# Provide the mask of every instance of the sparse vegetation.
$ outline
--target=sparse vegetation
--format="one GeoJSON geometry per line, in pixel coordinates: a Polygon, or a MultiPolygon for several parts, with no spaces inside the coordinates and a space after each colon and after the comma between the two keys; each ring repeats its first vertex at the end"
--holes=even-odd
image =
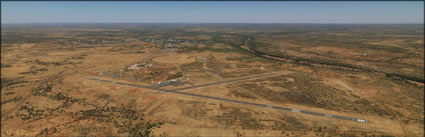
{"type": "Polygon", "coordinates": [[[424,109],[423,32],[423,26],[413,25],[315,25],[269,24],[265,25],[247,24],[170,24],[166,25],[144,24],[98,24],[90,26],[37,26],[2,26],[2,74],[1,79],[2,135],[7,136],[160,136],[194,136],[213,135],[218,130],[237,136],[423,136],[424,109]],[[349,120],[345,121],[330,118],[283,111],[235,103],[225,103],[219,100],[211,100],[215,97],[286,107],[351,117],[364,117],[369,123],[351,124],[349,120]],[[266,74],[275,71],[273,76],[247,79],[192,88],[193,86],[247,76],[266,74]],[[201,95],[192,97],[156,90],[180,88],[179,92],[201,95]],[[173,86],[163,86],[159,83],[179,79],[173,86]],[[137,66],[136,70],[129,66],[142,62],[148,67],[137,66]],[[108,80],[114,82],[93,81],[88,78],[108,80]]]}

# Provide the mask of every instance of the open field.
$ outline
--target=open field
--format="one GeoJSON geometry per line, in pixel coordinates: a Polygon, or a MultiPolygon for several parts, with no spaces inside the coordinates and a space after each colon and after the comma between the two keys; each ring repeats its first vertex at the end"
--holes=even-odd
{"type": "Polygon", "coordinates": [[[1,59],[1,136],[208,136],[424,136],[424,38],[423,25],[344,25],[266,24],[128,24],[51,24],[46,26],[40,25],[2,25],[1,59]],[[361,119],[368,121],[344,120],[336,116],[361,119]],[[275,108],[290,108],[289,110],[275,108]]]}

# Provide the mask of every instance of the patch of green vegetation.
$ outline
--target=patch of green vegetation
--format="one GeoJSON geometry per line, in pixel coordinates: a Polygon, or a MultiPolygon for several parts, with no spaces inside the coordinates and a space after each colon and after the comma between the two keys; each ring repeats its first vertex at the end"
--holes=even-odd
{"type": "Polygon", "coordinates": [[[425,83],[424,78],[413,77],[411,76],[404,75],[393,73],[388,73],[384,75],[387,77],[388,77],[398,80],[409,80],[417,82],[424,83],[424,81],[425,83]]]}
{"type": "Polygon", "coordinates": [[[13,102],[15,103],[21,100],[23,98],[21,96],[17,96],[10,99],[4,100],[2,100],[0,104],[2,105],[13,102]]]}
{"type": "Polygon", "coordinates": [[[123,135],[139,137],[147,137],[152,135],[154,129],[159,127],[165,123],[161,122],[146,121],[143,115],[138,114],[136,111],[129,109],[114,107],[105,107],[103,108],[96,108],[94,109],[81,111],[74,115],[79,115],[78,119],[83,120],[81,119],[94,118],[100,122],[112,123],[118,130],[118,135],[123,135]]]}
{"type": "Polygon", "coordinates": [[[48,68],[38,68],[35,66],[31,66],[29,71],[27,72],[22,72],[18,74],[31,74],[34,75],[39,73],[37,72],[44,71],[48,71],[48,68]]]}
{"type": "Polygon", "coordinates": [[[9,68],[13,66],[9,64],[1,64],[0,68],[9,68]]]}

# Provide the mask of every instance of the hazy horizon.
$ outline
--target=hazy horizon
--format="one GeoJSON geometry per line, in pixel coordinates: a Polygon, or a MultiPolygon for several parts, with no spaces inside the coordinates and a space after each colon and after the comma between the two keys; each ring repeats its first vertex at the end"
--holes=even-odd
{"type": "Polygon", "coordinates": [[[2,2],[2,24],[22,24],[45,23],[192,23],[232,23],[267,24],[424,24],[424,11],[423,2],[285,2],[281,2],[2,2]]]}
{"type": "Polygon", "coordinates": [[[300,24],[300,25],[304,24],[308,25],[309,24],[316,25],[314,24],[321,25],[352,25],[382,25],[421,25],[425,23],[250,23],[238,22],[234,23],[230,22],[210,22],[212,23],[207,22],[203,22],[199,23],[195,22],[60,22],[52,23],[44,22],[42,23],[1,23],[5,25],[8,24],[54,24],[284,24],[293,25],[300,24]]]}

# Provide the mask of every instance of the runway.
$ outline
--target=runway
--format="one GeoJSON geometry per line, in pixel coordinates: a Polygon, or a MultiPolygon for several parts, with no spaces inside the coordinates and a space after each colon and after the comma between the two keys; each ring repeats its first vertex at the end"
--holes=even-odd
{"type": "Polygon", "coordinates": [[[257,78],[276,75],[279,73],[271,73],[269,74],[243,77],[235,79],[221,81],[198,85],[193,86],[174,89],[170,90],[157,88],[153,87],[141,86],[139,85],[126,83],[107,80],[98,79],[94,78],[88,78],[88,80],[92,80],[104,82],[121,85],[139,88],[149,89],[153,90],[157,90],[161,92],[167,92],[172,93],[189,96],[204,98],[222,101],[235,103],[248,105],[267,108],[271,109],[275,109],[297,113],[309,114],[310,115],[320,116],[338,119],[345,120],[354,121],[356,122],[367,123],[367,120],[363,119],[335,115],[323,113],[307,111],[298,109],[282,107],[264,104],[255,103],[251,102],[237,100],[218,97],[211,96],[192,93],[178,91],[182,90],[207,86],[232,82],[249,79],[252,78],[257,78]]]}

